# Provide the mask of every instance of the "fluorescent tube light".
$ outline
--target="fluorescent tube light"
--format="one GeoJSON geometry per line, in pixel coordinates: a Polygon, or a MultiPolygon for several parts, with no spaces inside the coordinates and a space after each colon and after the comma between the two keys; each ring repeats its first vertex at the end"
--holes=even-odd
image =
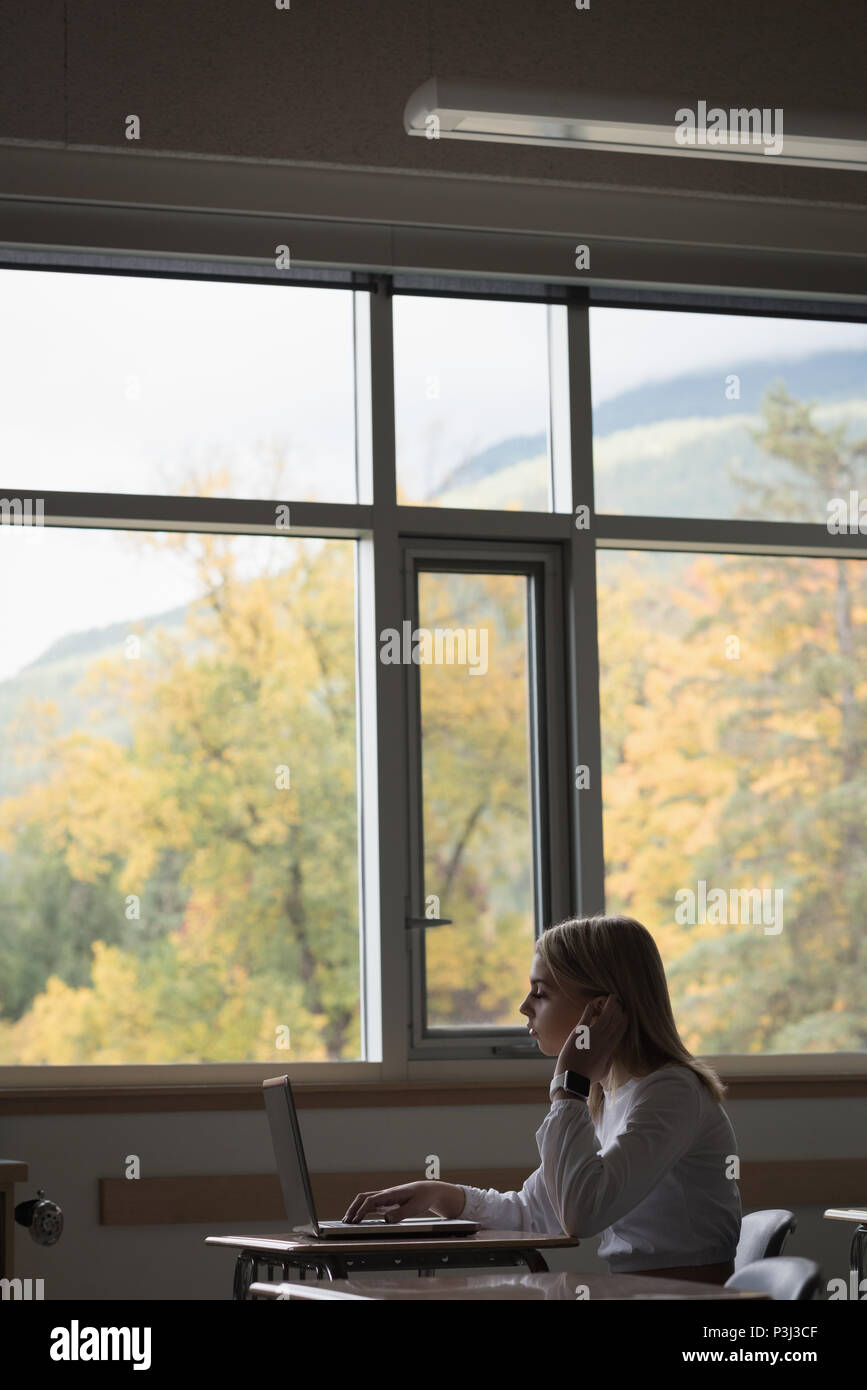
{"type": "Polygon", "coordinates": [[[404,124],[408,134],[422,137],[523,144],[553,147],[766,162],[792,166],[867,170],[867,124],[845,114],[791,112],[787,109],[747,106],[721,109],[708,100],[623,97],[524,88],[485,80],[440,79],[431,77],[411,95],[405,107],[404,124]]]}

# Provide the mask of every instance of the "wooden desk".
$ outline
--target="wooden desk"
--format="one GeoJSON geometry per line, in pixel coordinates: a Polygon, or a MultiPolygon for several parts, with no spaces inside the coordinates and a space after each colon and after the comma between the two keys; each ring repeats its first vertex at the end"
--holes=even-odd
{"type": "Polygon", "coordinates": [[[324,1275],[328,1280],[345,1279],[356,1273],[390,1271],[396,1268],[416,1269],[420,1275],[432,1275],[436,1269],[525,1264],[532,1273],[547,1272],[547,1265],[539,1249],[576,1247],[580,1243],[577,1238],[511,1231],[485,1229],[466,1236],[438,1237],[416,1237],[358,1240],[318,1240],[286,1234],[270,1237],[242,1236],[208,1236],[205,1243],[237,1250],[232,1299],[247,1300],[250,1284],[259,1278],[258,1266],[265,1263],[272,1280],[274,1267],[279,1267],[285,1277],[291,1267],[297,1268],[303,1280],[307,1269],[314,1269],[320,1278],[324,1275]]]}
{"type": "Polygon", "coordinates": [[[272,1284],[254,1282],[249,1289],[253,1300],[271,1299],[320,1301],[367,1300],[409,1301],[451,1300],[474,1301],[519,1300],[554,1300],[591,1303],[603,1300],[770,1300],[766,1292],[728,1289],[723,1286],[631,1274],[616,1275],[542,1272],[525,1274],[518,1271],[467,1276],[447,1275],[419,1282],[387,1277],[361,1280],[336,1280],[326,1284],[281,1282],[272,1284]]]}
{"type": "Polygon", "coordinates": [[[0,1160],[0,1278],[14,1278],[14,1185],[18,1182],[25,1182],[28,1177],[28,1164],[15,1160],[0,1160]]]}
{"type": "Polygon", "coordinates": [[[824,1218],[857,1223],[850,1246],[850,1273],[855,1276],[856,1297],[860,1297],[861,1282],[864,1276],[864,1245],[867,1238],[867,1208],[840,1208],[838,1209],[827,1209],[824,1213],[824,1218]]]}

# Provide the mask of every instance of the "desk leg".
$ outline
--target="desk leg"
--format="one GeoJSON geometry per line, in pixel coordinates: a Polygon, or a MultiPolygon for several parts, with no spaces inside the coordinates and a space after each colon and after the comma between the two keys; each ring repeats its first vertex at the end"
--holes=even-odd
{"type": "Polygon", "coordinates": [[[233,1285],[233,1301],[247,1301],[250,1284],[255,1280],[258,1268],[258,1262],[255,1256],[243,1251],[236,1260],[233,1285]]]}
{"type": "Polygon", "coordinates": [[[527,1250],[521,1252],[528,1268],[530,1272],[535,1273],[549,1272],[547,1264],[543,1256],[536,1250],[527,1250]]]}
{"type": "Polygon", "coordinates": [[[863,1259],[865,1238],[867,1240],[867,1225],[860,1224],[855,1228],[850,1247],[850,1270],[856,1274],[856,1288],[855,1297],[859,1299],[861,1290],[861,1282],[864,1277],[864,1263],[863,1259]]]}

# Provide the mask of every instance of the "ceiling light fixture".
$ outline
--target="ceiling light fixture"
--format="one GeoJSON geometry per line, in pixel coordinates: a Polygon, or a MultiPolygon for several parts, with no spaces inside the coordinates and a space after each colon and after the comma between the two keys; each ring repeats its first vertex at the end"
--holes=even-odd
{"type": "Polygon", "coordinates": [[[617,97],[534,89],[485,80],[444,79],[432,77],[413,92],[405,106],[404,123],[407,134],[421,137],[535,145],[562,148],[765,162],[787,166],[867,170],[867,126],[844,113],[791,113],[785,108],[742,107],[723,109],[703,99],[678,103],[655,97],[617,97]]]}

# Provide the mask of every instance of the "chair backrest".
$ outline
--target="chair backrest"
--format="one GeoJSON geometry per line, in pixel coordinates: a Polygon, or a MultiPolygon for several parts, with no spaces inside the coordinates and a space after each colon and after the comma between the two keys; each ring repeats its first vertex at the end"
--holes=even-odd
{"type": "Polygon", "coordinates": [[[742,1218],[741,1231],[735,1258],[735,1273],[758,1260],[780,1255],[788,1235],[796,1229],[797,1222],[793,1212],[782,1209],[766,1209],[749,1213],[742,1218]]]}
{"type": "Polygon", "coordinates": [[[776,1301],[795,1301],[810,1300],[818,1296],[822,1285],[821,1269],[816,1262],[799,1257],[773,1256],[761,1259],[735,1272],[725,1283],[726,1288],[763,1292],[776,1301]]]}

